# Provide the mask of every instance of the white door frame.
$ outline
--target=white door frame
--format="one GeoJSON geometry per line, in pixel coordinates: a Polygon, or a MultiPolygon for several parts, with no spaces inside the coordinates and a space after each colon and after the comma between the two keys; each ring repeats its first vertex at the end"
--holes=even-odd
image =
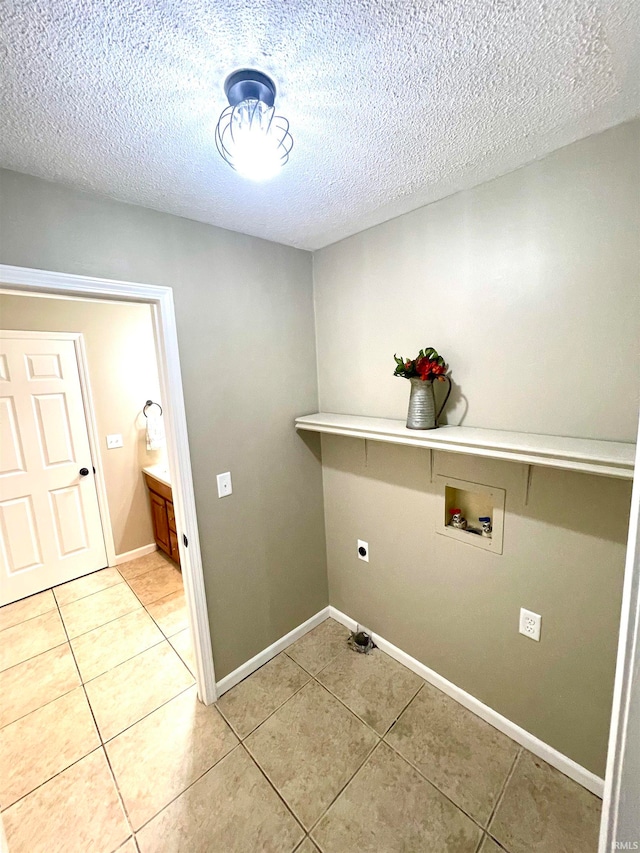
{"type": "Polygon", "coordinates": [[[7,290],[2,284],[26,294],[33,293],[97,298],[146,303],[151,305],[162,398],[166,406],[165,428],[173,494],[180,558],[196,664],[196,677],[199,698],[208,705],[217,699],[214,667],[198,530],[180,365],[172,288],[39,270],[0,264],[0,290],[7,290]],[[188,547],[184,545],[183,535],[187,537],[188,547]]]}
{"type": "Polygon", "coordinates": [[[2,336],[8,338],[21,338],[45,340],[58,340],[71,341],[74,345],[89,443],[92,464],[95,469],[95,484],[108,566],[115,566],[117,562],[107,495],[106,484],[99,446],[99,434],[91,390],[83,333],[66,332],[18,330],[1,330],[2,336]]]}
{"type": "MultiPolygon", "coordinates": [[[[637,742],[637,731],[630,731],[631,726],[638,722],[630,722],[630,712],[633,702],[638,703],[640,694],[640,680],[638,663],[640,659],[640,423],[639,425],[627,547],[616,673],[604,790],[602,819],[600,829],[599,853],[608,853],[616,849],[616,842],[637,845],[626,849],[640,849],[640,817],[635,816],[638,834],[635,838],[619,838],[619,807],[623,802],[621,794],[626,762],[632,761],[639,762],[630,755],[637,742]]],[[[623,806],[628,811],[638,806],[632,802],[633,797],[627,797],[623,806]]],[[[628,813],[623,820],[628,826],[629,820],[628,813]]]]}

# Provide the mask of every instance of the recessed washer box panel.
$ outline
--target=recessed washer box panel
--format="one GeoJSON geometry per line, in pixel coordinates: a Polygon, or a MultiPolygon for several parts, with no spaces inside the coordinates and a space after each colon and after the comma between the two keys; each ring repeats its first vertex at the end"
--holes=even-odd
{"type": "Polygon", "coordinates": [[[499,554],[503,554],[503,534],[504,524],[505,490],[496,487],[460,480],[442,475],[438,475],[437,480],[440,485],[440,509],[436,518],[436,532],[466,544],[499,554]],[[459,508],[468,525],[466,530],[450,526],[452,508],[459,508]],[[478,518],[491,517],[492,530],[490,538],[481,534],[482,524],[478,518]]]}

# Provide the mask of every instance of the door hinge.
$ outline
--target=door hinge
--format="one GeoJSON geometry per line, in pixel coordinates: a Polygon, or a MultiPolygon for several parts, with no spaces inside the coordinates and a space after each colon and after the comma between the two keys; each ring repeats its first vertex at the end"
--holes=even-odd
{"type": "Polygon", "coordinates": [[[188,547],[188,540],[186,536],[186,535],[183,534],[183,543],[185,547],[188,547]]]}

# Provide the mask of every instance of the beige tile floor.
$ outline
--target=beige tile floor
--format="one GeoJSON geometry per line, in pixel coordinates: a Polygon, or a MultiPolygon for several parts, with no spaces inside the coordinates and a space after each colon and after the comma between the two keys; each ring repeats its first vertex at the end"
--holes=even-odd
{"type": "Polygon", "coordinates": [[[128,853],[138,851],[133,833],[235,746],[238,741],[215,708],[205,708],[196,699],[193,671],[194,666],[181,576],[174,564],[158,552],[116,568],[105,569],[0,609],[0,806],[11,853],[47,851],[98,853],[119,850],[128,853]]]}
{"type": "Polygon", "coordinates": [[[586,853],[597,850],[600,801],[378,650],[364,657],[346,648],[346,629],[329,619],[223,696],[215,706],[206,707],[197,702],[182,593],[168,563],[160,554],[121,566],[117,576],[111,569],[40,595],[0,610],[0,644],[6,635],[15,641],[0,673],[0,797],[11,853],[69,851],[80,853],[336,853],[586,853]],[[57,615],[66,633],[61,643],[57,615]]]}

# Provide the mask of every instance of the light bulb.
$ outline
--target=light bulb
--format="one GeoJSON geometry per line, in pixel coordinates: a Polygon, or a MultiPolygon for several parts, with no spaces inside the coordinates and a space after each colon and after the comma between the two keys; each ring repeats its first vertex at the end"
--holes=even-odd
{"type": "Polygon", "coordinates": [[[229,127],[228,136],[225,147],[230,150],[234,168],[243,176],[258,181],[274,177],[281,168],[282,162],[278,151],[279,141],[272,125],[274,117],[274,109],[260,101],[244,100],[232,110],[229,127]]]}
{"type": "Polygon", "coordinates": [[[230,76],[225,85],[231,105],[222,112],[217,125],[215,135],[218,151],[225,161],[242,176],[257,181],[266,180],[275,176],[287,161],[293,144],[288,122],[284,117],[275,115],[274,105],[275,89],[270,79],[256,71],[244,70],[230,76]]]}

